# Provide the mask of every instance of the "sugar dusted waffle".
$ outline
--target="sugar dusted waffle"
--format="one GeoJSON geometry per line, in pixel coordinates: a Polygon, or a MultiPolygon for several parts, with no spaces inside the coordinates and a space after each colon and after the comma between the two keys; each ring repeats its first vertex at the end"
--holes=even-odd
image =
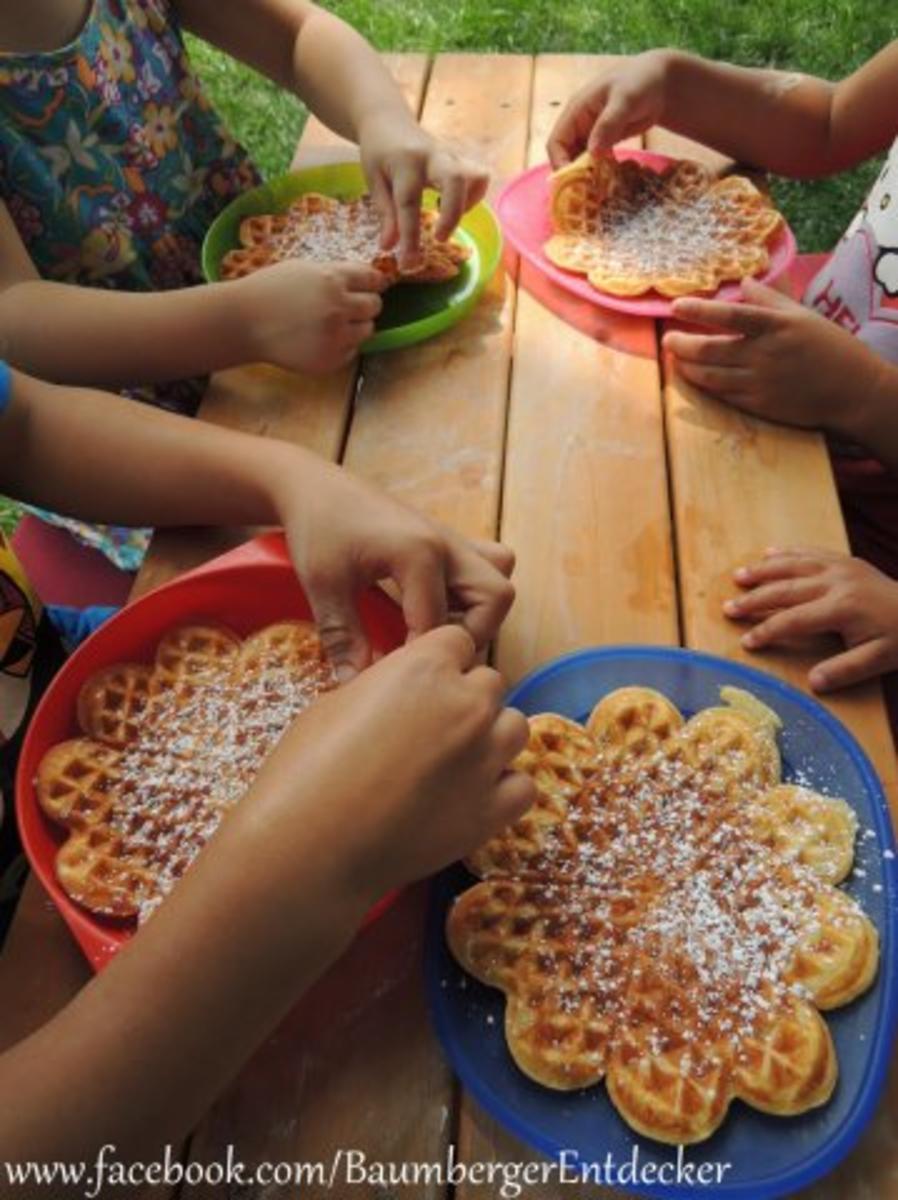
{"type": "Polygon", "coordinates": [[[596,705],[585,727],[552,713],[530,717],[531,740],[516,764],[535,778],[538,799],[526,815],[476,851],[467,864],[482,880],[459,896],[447,916],[447,940],[457,961],[479,980],[506,993],[506,1043],[524,1073],[550,1089],[569,1090],[605,1082],[612,1102],[632,1129],[664,1143],[692,1143],[708,1138],[722,1123],[733,1098],[784,1117],[828,1102],[839,1067],[822,1011],[846,1004],[870,987],[879,962],[877,930],[853,900],[834,886],[849,873],[853,859],[857,820],[847,803],[781,782],[777,716],[747,693],[724,688],[722,704],[685,719],[664,695],[634,686],[611,693],[596,705]]]}
{"type": "Polygon", "coordinates": [[[387,276],[389,282],[441,283],[456,277],[470,254],[466,248],[452,239],[442,242],[435,240],[437,214],[429,210],[422,211],[420,229],[422,262],[415,269],[401,272],[395,254],[381,250],[380,242],[380,220],[370,195],[346,202],[315,193],[307,193],[295,200],[285,213],[250,217],[242,220],[239,232],[240,248],[228,252],[221,262],[221,277],[226,280],[243,277],[265,266],[291,258],[320,263],[335,262],[358,262],[370,264],[387,276]]]}
{"type": "Polygon", "coordinates": [[[718,180],[700,164],[684,160],[672,163],[659,172],[633,160],[618,160],[609,155],[596,158],[588,152],[551,176],[551,219],[553,234],[543,247],[547,257],[560,268],[586,276],[595,289],[619,296],[638,296],[652,290],[666,297],[713,292],[724,282],[763,273],[769,265],[769,243],[783,226],[782,216],[746,177],[731,176],[718,180]]]}
{"type": "Polygon", "coordinates": [[[69,832],[54,865],[65,893],[95,913],[145,920],[161,902],[218,827],[223,816],[246,792],[263,761],[294,717],[336,682],[312,624],[289,620],[266,627],[244,640],[219,624],[191,624],[171,629],[158,643],[153,664],[131,663],[105,668],[87,680],[78,696],[77,717],[84,735],[51,747],[39,764],[35,784],[41,809],[69,832]]]}

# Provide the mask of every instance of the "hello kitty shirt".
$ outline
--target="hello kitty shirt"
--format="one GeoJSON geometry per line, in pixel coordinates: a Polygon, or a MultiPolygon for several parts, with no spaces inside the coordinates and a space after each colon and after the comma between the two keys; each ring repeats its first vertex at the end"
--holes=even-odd
{"type": "Polygon", "coordinates": [[[896,138],[883,168],[862,208],[854,219],[828,262],[810,283],[805,293],[804,302],[860,338],[884,357],[898,365],[898,140],[896,138]]]}
{"type": "MultiPolygon", "coordinates": [[[[898,138],[864,204],[824,266],[811,281],[804,294],[803,302],[856,336],[889,361],[898,366],[898,138]]],[[[831,446],[834,467],[853,552],[898,579],[898,478],[861,448],[833,442],[831,446]]]]}

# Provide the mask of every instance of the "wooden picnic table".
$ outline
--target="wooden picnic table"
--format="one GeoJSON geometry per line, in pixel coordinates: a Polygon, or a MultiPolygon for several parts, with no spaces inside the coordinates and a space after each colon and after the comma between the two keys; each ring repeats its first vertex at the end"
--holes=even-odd
{"type": "MultiPolygon", "coordinates": [[[[772,653],[752,658],[739,647],[739,630],[720,615],[733,568],[773,544],[848,545],[827,454],[818,434],[766,425],[728,410],[678,381],[660,354],[657,323],[572,303],[563,320],[533,296],[540,279],[512,264],[498,272],[475,314],[429,344],[366,359],[326,379],[313,380],[259,365],[225,372],[214,379],[199,415],[207,420],[307,445],[472,537],[500,536],[517,551],[517,603],[497,642],[495,662],[511,682],[551,656],[579,647],[609,643],[679,644],[755,663],[803,688],[810,657],[772,653]]],[[[420,975],[425,888],[415,888],[363,935],[252,1059],[195,1132],[184,1153],[200,1163],[222,1160],[229,1143],[245,1162],[327,1162],[339,1148],[358,1148],[372,1161],[439,1162],[453,1142],[461,1162],[530,1162],[537,1157],[486,1116],[454,1079],[430,1028],[420,975]]],[[[453,141],[492,169],[494,189],[525,166],[543,161],[546,134],[565,99],[602,61],[589,56],[446,55],[389,56],[389,64],[426,129],[453,141]]],[[[58,916],[32,880],[0,963],[5,1045],[46,1019],[86,982],[88,970],[58,916]]],[[[846,1163],[803,1195],[821,1200],[887,1196],[898,1189],[898,1069],[893,1069],[878,1114],[846,1163]]],[[[895,755],[878,686],[868,686],[826,701],[870,754],[898,814],[895,755]]],[[[144,590],[232,545],[244,532],[191,530],[159,535],[135,590],[144,590]]],[[[304,1196],[448,1197],[449,1189],[433,1183],[416,1190],[306,1186],[304,1196]]],[[[297,163],[345,156],[346,146],[312,119],[301,140],[297,163]]],[[[712,153],[658,129],[643,139],[646,147],[719,162],[712,153]]],[[[526,1189],[529,1200],[611,1193],[552,1185],[526,1189]]],[[[456,1200],[494,1200],[497,1185],[461,1183],[456,1200]]]]}

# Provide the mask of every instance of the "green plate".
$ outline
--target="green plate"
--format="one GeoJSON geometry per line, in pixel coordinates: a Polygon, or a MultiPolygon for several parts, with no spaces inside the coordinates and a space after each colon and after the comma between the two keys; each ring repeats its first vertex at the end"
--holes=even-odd
{"type": "MultiPolygon", "coordinates": [[[[470,250],[470,257],[456,278],[443,284],[403,284],[391,288],[384,294],[384,308],[376,324],[376,332],[360,348],[366,353],[397,349],[431,338],[463,319],[474,307],[498,265],[502,249],[502,237],[495,217],[488,205],[481,203],[465,214],[454,236],[470,250]]],[[[220,262],[229,250],[239,247],[239,223],[247,216],[284,211],[295,198],[307,192],[319,192],[342,200],[354,199],[368,190],[360,164],[345,163],[306,168],[277,178],[242,194],[222,211],[207,231],[202,250],[202,265],[207,281],[218,282],[220,262]]],[[[427,191],[423,199],[424,207],[437,207],[437,194],[427,191]]]]}

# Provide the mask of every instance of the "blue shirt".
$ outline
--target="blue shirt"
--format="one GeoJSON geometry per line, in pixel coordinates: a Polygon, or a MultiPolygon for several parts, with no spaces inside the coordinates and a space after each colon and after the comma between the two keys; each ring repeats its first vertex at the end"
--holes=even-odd
{"type": "Polygon", "coordinates": [[[0,360],[0,417],[5,411],[11,397],[12,375],[9,366],[2,360],[0,360]]]}

